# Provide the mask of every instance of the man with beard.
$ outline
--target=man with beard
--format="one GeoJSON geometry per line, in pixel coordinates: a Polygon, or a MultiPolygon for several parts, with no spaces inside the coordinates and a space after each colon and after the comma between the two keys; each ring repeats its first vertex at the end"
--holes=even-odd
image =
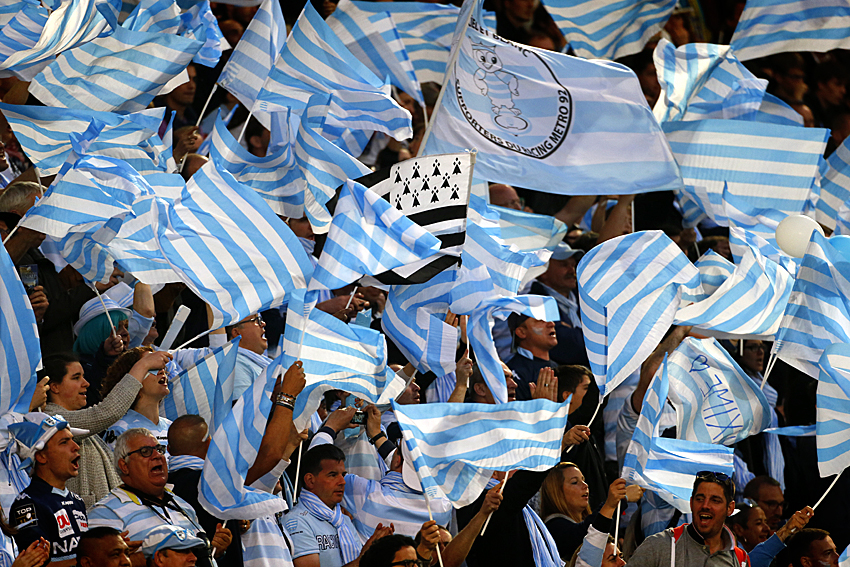
{"type": "Polygon", "coordinates": [[[725,524],[727,518],[735,509],[734,486],[730,477],[722,473],[702,471],[696,477],[690,502],[694,522],[661,532],[647,538],[636,550],[628,564],[633,567],[668,567],[693,565],[738,567],[750,563],[747,553],[736,546],[734,537],[725,524]]]}
{"type": "Polygon", "coordinates": [[[82,534],[88,529],[85,504],[81,498],[65,488],[67,480],[78,475],[80,462],[79,447],[72,438],[88,432],[70,427],[62,417],[36,412],[25,415],[25,421],[8,426],[21,446],[19,452],[24,467],[32,467],[32,482],[14,501],[10,514],[11,524],[17,530],[14,536],[18,549],[24,550],[34,543],[40,541],[49,543],[49,565],[57,567],[76,566],[76,550],[82,534]]]}

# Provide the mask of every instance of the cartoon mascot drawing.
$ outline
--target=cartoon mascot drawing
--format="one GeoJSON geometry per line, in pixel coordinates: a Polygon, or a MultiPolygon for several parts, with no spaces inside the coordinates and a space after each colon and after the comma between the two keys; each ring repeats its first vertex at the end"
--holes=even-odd
{"type": "Polygon", "coordinates": [[[514,96],[519,96],[517,76],[503,70],[503,63],[496,53],[495,48],[473,43],[473,58],[479,68],[475,73],[473,79],[482,94],[490,99],[491,107],[495,123],[504,129],[522,131],[528,127],[528,122],[520,116],[522,111],[514,105],[514,96]]]}

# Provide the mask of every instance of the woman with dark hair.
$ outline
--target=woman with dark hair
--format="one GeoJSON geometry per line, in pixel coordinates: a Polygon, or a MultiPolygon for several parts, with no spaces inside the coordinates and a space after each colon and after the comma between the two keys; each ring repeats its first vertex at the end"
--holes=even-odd
{"type": "Polygon", "coordinates": [[[135,400],[149,371],[161,369],[171,357],[166,353],[151,352],[148,356],[141,358],[123,372],[118,382],[98,405],[86,408],[89,386],[79,359],[74,353],[61,353],[44,359],[44,373],[49,376],[48,402],[43,409],[50,415],[59,414],[73,427],[89,431],[75,440],[80,446],[79,452],[81,457],[79,474],[67,481],[67,488],[81,497],[88,508],[108,494],[110,490],[121,484],[112,461],[112,453],[100,435],[125,415],[135,400]]]}
{"type": "Polygon", "coordinates": [[[749,553],[759,544],[767,540],[771,534],[764,511],[755,503],[748,499],[736,505],[735,511],[727,518],[726,523],[734,534],[740,547],[749,553]]]}

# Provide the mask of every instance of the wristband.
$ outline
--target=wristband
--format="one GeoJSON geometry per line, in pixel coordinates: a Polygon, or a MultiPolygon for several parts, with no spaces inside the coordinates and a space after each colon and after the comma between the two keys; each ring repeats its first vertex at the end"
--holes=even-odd
{"type": "Polygon", "coordinates": [[[288,409],[294,413],[294,405],[290,403],[283,401],[279,401],[275,400],[274,405],[283,407],[288,409]]]}
{"type": "Polygon", "coordinates": [[[369,443],[373,445],[375,445],[378,440],[382,437],[386,437],[386,434],[382,431],[381,431],[373,437],[369,438],[369,443]]]}
{"type": "Polygon", "coordinates": [[[274,403],[279,404],[285,403],[293,406],[296,400],[296,396],[295,396],[281,392],[275,396],[274,403]]]}

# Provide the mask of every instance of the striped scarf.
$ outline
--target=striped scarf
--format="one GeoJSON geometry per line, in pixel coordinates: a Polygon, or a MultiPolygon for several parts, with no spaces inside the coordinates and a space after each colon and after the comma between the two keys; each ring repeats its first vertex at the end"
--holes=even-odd
{"type": "Polygon", "coordinates": [[[204,460],[196,456],[188,455],[181,455],[177,456],[171,455],[168,460],[168,467],[169,471],[174,471],[185,468],[196,470],[202,470],[204,465],[204,460]]]}
{"type": "Polygon", "coordinates": [[[341,508],[338,503],[333,510],[326,505],[314,494],[307,490],[302,490],[300,496],[299,502],[316,518],[330,523],[337,531],[343,558],[343,563],[349,563],[357,559],[362,546],[357,535],[344,521],[344,516],[341,511],[341,508]]]}
{"type": "MultiPolygon", "coordinates": [[[[532,547],[534,563],[537,567],[563,567],[565,563],[560,558],[556,544],[541,518],[528,504],[523,509],[523,516],[527,529],[532,547]]],[[[491,478],[486,487],[486,491],[498,484],[495,479],[491,478]]]]}

